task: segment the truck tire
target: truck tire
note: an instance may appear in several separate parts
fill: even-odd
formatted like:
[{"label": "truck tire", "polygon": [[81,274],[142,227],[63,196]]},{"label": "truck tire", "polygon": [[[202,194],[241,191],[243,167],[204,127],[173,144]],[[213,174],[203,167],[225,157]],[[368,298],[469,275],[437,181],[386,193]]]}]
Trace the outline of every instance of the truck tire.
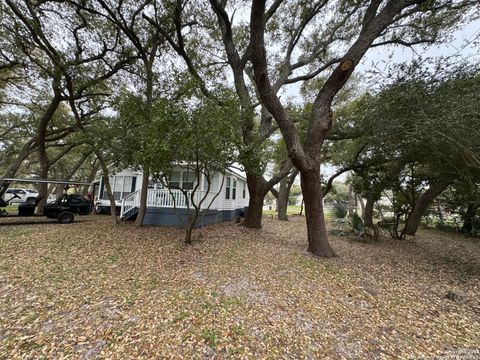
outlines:
[{"label": "truck tire", "polygon": [[57,221],[62,224],[67,224],[73,222],[74,218],[74,214],[70,211],[63,211],[59,213],[57,217]]}]

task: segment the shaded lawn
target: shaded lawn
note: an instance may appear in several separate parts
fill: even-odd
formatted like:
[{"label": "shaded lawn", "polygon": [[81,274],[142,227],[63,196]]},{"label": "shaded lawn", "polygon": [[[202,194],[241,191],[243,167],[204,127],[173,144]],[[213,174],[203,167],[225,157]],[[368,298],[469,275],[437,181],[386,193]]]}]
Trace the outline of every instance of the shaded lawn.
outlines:
[{"label": "shaded lawn", "polygon": [[[476,240],[436,231],[423,231],[413,241],[403,242],[387,240],[370,245],[332,236],[331,241],[341,257],[329,260],[313,258],[305,252],[305,226],[303,218],[294,217],[287,224],[265,218],[263,231],[249,230],[232,223],[218,224],[195,232],[196,244],[186,247],[181,244],[182,231],[170,228],[151,227],[135,228],[131,222],[112,227],[107,216],[90,216],[85,221],[66,225],[51,224],[0,226],[0,358],[276,358],[380,359],[447,353],[455,348],[470,349],[480,348],[480,243]],[[466,297],[465,302],[455,302],[444,298],[450,289],[463,291]]]},{"label": "shaded lawn", "polygon": [[[298,215],[300,214],[301,206],[293,205],[289,205],[287,208],[287,214],[290,215]],[[275,217],[276,217],[278,213],[274,210],[263,210],[263,214],[271,217],[272,215]],[[272,206],[275,208],[275,205]]]},{"label": "shaded lawn", "polygon": [[17,215],[18,213],[18,205],[9,205],[9,206],[2,208],[0,208],[0,212],[2,210],[6,212],[7,214],[12,215]]}]

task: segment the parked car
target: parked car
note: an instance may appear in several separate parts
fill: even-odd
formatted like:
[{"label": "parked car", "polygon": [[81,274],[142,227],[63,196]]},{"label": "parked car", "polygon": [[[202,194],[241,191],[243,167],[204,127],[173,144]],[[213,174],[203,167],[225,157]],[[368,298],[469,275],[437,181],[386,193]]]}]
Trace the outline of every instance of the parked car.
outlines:
[{"label": "parked car", "polygon": [[6,191],[3,197],[3,200],[11,204],[28,203],[34,203],[39,194],[39,192],[35,190],[31,189],[26,189],[10,188],[6,190]]}]

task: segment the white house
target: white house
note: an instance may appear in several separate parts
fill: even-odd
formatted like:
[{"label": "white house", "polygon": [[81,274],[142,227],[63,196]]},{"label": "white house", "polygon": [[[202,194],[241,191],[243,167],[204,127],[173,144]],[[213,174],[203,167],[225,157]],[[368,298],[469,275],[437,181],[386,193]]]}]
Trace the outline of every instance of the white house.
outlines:
[{"label": "white house", "polygon": [[[198,226],[237,218],[243,216],[248,207],[249,197],[248,189],[245,177],[231,169],[226,169],[225,174],[217,172],[212,175],[210,189],[207,194],[208,185],[205,176],[201,177],[199,187],[195,192],[194,201],[198,204],[202,198],[207,197],[201,206],[201,213]],[[161,184],[150,181],[147,199],[147,210],[144,220],[144,224],[153,225],[180,225],[179,215],[186,216],[187,210],[187,204],[186,199],[181,190],[164,188]],[[124,169],[113,174],[109,178],[115,200],[121,219],[127,220],[135,217],[138,212],[140,201],[140,195],[143,176],[142,172]],[[171,187],[176,187],[186,190],[193,189],[195,185],[195,175],[184,168],[178,166],[173,168],[169,180]],[[100,179],[95,201],[98,212],[110,211],[110,204],[104,184]]]}]

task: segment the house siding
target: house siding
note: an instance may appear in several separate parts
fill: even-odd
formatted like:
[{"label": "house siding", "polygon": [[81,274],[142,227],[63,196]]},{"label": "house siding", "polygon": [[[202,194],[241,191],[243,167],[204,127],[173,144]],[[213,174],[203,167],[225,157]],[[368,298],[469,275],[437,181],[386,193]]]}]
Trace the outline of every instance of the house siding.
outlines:
[{"label": "house siding", "polygon": [[[244,178],[240,175],[236,174],[230,170],[226,170],[225,179],[223,173],[213,173],[209,196],[203,206],[210,203],[211,199],[218,193],[210,208],[202,210],[196,226],[199,227],[224,221],[231,221],[244,215],[249,201],[248,187]],[[182,227],[182,223],[180,222],[179,215],[183,222],[187,220],[187,209],[179,209],[156,207],[148,207],[146,213],[144,220],[144,224],[149,225],[161,225]],[[134,176],[132,183],[132,191],[140,190],[142,183],[143,173],[128,169],[124,169],[111,174],[119,176]],[[97,196],[97,209],[109,212],[110,209],[108,200],[100,200],[105,194],[103,179],[100,180],[99,192]],[[230,190],[230,198],[226,200],[226,191],[227,177],[236,178],[236,199],[232,199],[232,190]],[[183,168],[176,166],[172,171],[183,171]],[[116,201],[117,207],[117,211],[120,211],[121,201]],[[203,192],[203,184],[201,183],[198,190]],[[245,200],[243,197],[243,189],[245,185]]]},{"label": "house siding", "polygon": [[[141,187],[143,179],[143,173],[139,172],[128,169],[124,169],[110,174],[110,178],[111,186],[113,186],[112,182],[113,176],[127,176],[132,177],[132,183],[130,191],[133,192],[137,190]],[[109,213],[110,206],[104,181],[103,177],[100,177],[99,184],[98,192],[96,200],[97,202],[101,202],[101,205],[97,207],[102,210],[108,209]],[[121,206],[121,200],[116,200],[116,204],[118,208]]]},{"label": "house siding", "polygon": [[[170,226],[181,227],[188,221],[187,216],[187,209],[177,209],[177,210],[170,208],[147,208],[144,220],[144,225],[153,225]],[[196,228],[206,226],[210,224],[221,222],[227,220],[231,220],[228,218],[224,218],[223,212],[220,212],[216,210],[202,210],[197,221]]]},{"label": "house siding", "polygon": [[[219,194],[218,209],[221,210],[231,210],[242,209],[248,205],[249,195],[248,191],[248,187],[244,179],[238,176],[231,174],[227,174],[226,176],[231,178],[233,183],[234,177],[236,181],[236,199],[232,199],[232,185],[230,191],[230,199],[226,199],[226,188],[227,180],[225,179],[222,189],[221,193]],[[218,174],[218,181],[221,185],[222,174]],[[245,183],[245,191],[246,195],[244,200],[243,196],[243,186]]]}]

